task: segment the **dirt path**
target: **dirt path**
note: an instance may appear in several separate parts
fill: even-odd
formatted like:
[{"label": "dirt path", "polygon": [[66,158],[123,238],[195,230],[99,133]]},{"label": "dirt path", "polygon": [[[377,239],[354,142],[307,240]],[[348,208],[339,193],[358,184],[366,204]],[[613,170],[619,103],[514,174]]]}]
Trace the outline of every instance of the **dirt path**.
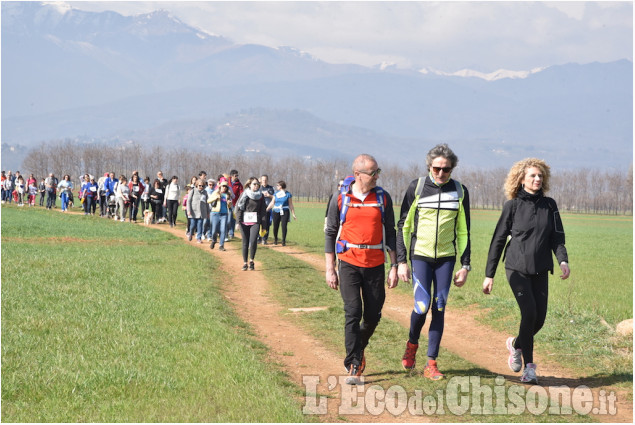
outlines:
[{"label": "dirt path", "polygon": [[[184,235],[184,228],[180,226],[173,229],[164,225],[154,225],[150,227],[169,232],[189,243],[201,248],[218,259],[222,270],[231,277],[231,281],[224,285],[223,294],[232,304],[237,315],[252,327],[259,340],[269,347],[273,363],[282,364],[284,369],[295,383],[304,388],[303,377],[316,386],[306,386],[317,390],[318,398],[312,398],[308,402],[302,397],[301,403],[316,410],[319,414],[319,419],[324,422],[424,422],[421,417],[414,417],[406,413],[397,417],[385,412],[377,416],[371,416],[364,414],[346,414],[347,409],[340,411],[339,401],[343,398],[348,399],[347,395],[341,394],[341,390],[348,391],[350,386],[339,385],[339,379],[345,379],[342,359],[324,346],[320,341],[310,336],[302,329],[294,324],[292,313],[277,303],[270,295],[270,287],[261,270],[261,265],[256,256],[255,271],[242,271],[241,239],[225,243],[226,251],[210,250],[209,243],[198,244],[195,240],[188,242]],[[373,381],[383,379],[382,375],[373,375]],[[366,383],[371,383],[367,378]]]},{"label": "dirt path", "polygon": [[[281,364],[292,380],[302,388],[305,384],[303,378],[313,382],[320,378],[316,390],[319,397],[310,399],[305,405],[315,408],[322,422],[423,422],[432,419],[427,416],[412,416],[407,410],[396,417],[385,410],[377,416],[371,415],[364,409],[364,414],[346,414],[347,410],[339,410],[343,399],[352,400],[349,386],[339,384],[335,379],[343,373],[342,359],[295,324],[291,313],[276,302],[270,295],[270,286],[260,270],[260,264],[256,258],[256,271],[242,271],[241,245],[239,240],[224,244],[227,251],[210,250],[208,243],[199,244],[185,240],[183,226],[172,229],[164,224],[150,226],[169,232],[202,249],[219,259],[222,269],[232,278],[223,291],[224,295],[233,305],[238,316],[253,328],[258,338],[270,348],[273,362]],[[456,310],[448,309],[446,313],[443,347],[473,363],[511,382],[518,382],[518,375],[512,375],[507,367],[504,343],[507,335],[488,329],[477,322],[478,311]],[[627,400],[627,391],[608,387],[600,387],[591,378],[580,376],[549,359],[537,357],[541,387],[566,386],[572,389],[582,385],[589,387],[596,394],[594,407],[597,406],[598,394],[614,392],[617,396],[617,413],[613,415],[594,415],[595,420],[602,422],[633,423],[632,401]],[[392,291],[388,291],[383,315],[408,328],[412,302],[411,297]],[[270,245],[266,248],[276,250],[307,262],[319,271],[324,272],[324,256],[307,253],[293,245],[284,247]],[[373,373],[372,382],[366,381],[367,386],[373,382],[389,381],[391,377]],[[404,330],[404,344],[408,332]],[[579,396],[575,396],[574,401],[581,401]]]}]

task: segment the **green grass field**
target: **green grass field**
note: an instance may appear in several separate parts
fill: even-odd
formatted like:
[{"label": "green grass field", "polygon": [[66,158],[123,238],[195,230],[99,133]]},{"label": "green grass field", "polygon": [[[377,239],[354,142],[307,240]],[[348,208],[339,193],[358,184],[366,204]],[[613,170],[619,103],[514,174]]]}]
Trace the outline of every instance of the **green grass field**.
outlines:
[{"label": "green grass field", "polygon": [[278,368],[265,362],[266,348],[255,339],[245,324],[238,320],[219,292],[219,283],[224,279],[212,257],[161,231],[76,215],[64,215],[54,210],[2,207],[2,422],[301,422],[311,419],[302,415],[297,390]]},{"label": "green grass field", "polygon": [[[301,415],[301,389],[290,383],[279,369],[265,361],[266,348],[255,340],[246,325],[236,318],[220,293],[220,282],[226,280],[211,256],[159,230],[40,209],[10,207],[2,207],[2,418],[3,422],[301,422],[318,419]],[[572,270],[570,281],[551,278],[550,308],[547,323],[537,338],[537,349],[587,373],[599,385],[615,385],[632,389],[632,338],[616,338],[602,322],[602,318],[612,325],[632,315],[632,217],[563,216]],[[258,249],[257,260],[268,265],[263,270],[280,302],[289,307],[328,305],[327,311],[291,316],[335,352],[343,354],[342,334],[343,318],[340,294],[326,287],[324,276],[303,262],[271,249]],[[493,295],[486,297],[481,292],[485,257],[498,212],[474,211],[472,220],[473,268],[466,287],[451,289],[451,308],[486,308],[488,325],[514,333],[518,322],[517,307],[503,275],[498,274]],[[371,362],[390,376],[388,384],[434,392],[433,384],[418,375],[411,376],[396,368],[394,359],[403,355],[404,328],[384,318],[368,354]],[[288,242],[322,256],[324,204],[296,203],[297,220],[289,226]],[[589,417],[522,414],[518,416],[466,415],[460,421],[487,422],[517,422],[590,421]],[[441,348],[440,361],[452,367],[443,371],[451,375],[479,375],[489,385],[495,376]],[[456,421],[457,417],[448,414],[431,420]],[[610,276],[611,282],[598,282],[601,275]],[[395,290],[411,292],[403,283]]]}]

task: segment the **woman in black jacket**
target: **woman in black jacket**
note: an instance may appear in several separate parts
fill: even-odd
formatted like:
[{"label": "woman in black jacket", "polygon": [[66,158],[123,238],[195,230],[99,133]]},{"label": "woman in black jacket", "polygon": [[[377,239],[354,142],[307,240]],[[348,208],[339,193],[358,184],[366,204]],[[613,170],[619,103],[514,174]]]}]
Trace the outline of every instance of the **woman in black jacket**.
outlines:
[{"label": "woman in black jacket", "polygon": [[[521,382],[537,383],[536,366],[533,360],[534,335],[542,328],[546,317],[548,297],[548,272],[553,273],[553,263],[552,252],[555,254],[562,272],[561,279],[567,279],[570,274],[567,252],[565,246],[565,235],[556,203],[553,199],[543,196],[549,189],[550,167],[543,161],[532,157],[515,163],[508,174],[505,184],[505,190],[508,200],[504,205],[490,245],[483,288],[484,294],[490,294],[497,265],[503,251],[507,278],[521,311],[521,321],[518,336],[508,338],[506,343],[509,354],[508,365],[512,371],[519,372],[524,364]],[[508,236],[512,237],[506,247]]]},{"label": "woman in black jacket", "polygon": [[[265,228],[267,217],[265,198],[260,190],[260,183],[257,178],[253,177],[249,179],[244,191],[238,201],[236,211],[236,219],[240,226],[242,237],[242,251],[244,263],[242,270],[246,271],[247,269],[254,270],[254,260],[257,247],[257,240],[261,227]],[[249,252],[249,266],[247,264]]]}]

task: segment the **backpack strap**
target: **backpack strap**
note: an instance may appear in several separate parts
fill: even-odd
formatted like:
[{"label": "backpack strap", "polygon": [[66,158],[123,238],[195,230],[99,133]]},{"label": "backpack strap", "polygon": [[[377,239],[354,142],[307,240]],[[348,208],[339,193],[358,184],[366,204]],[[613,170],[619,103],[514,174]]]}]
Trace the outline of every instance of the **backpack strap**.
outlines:
[{"label": "backpack strap", "polygon": [[464,195],[463,187],[461,183],[456,180],[452,180],[454,181],[457,193],[460,200],[460,202],[462,202]]}]

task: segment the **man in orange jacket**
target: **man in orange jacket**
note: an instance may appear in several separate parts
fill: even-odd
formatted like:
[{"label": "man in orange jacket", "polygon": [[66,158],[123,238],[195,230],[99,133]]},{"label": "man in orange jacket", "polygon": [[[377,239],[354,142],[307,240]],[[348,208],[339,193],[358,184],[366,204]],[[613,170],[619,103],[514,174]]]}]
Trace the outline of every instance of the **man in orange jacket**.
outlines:
[{"label": "man in orange jacket", "polygon": [[387,281],[389,289],[396,287],[398,282],[396,258],[396,234],[391,196],[376,184],[381,170],[372,155],[363,154],[354,159],[352,166],[354,181],[344,186],[337,195],[332,197],[329,205],[325,235],[326,282],[334,290],[339,288],[344,303],[345,317],[345,344],[347,353],[344,363],[349,375],[346,382],[352,385],[361,383],[360,378],[366,366],[364,351],[381,317],[381,312],[385,299],[385,250],[389,254],[391,266]]}]

